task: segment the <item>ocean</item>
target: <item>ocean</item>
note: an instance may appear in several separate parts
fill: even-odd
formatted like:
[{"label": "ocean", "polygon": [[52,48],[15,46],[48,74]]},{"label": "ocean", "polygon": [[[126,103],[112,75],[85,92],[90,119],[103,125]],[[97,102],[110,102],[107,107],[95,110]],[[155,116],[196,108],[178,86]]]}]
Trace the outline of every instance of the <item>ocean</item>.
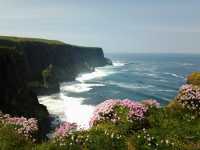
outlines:
[{"label": "ocean", "polygon": [[108,66],[96,68],[94,72],[79,75],[74,82],[61,83],[60,86],[61,92],[56,94],[39,97],[40,103],[46,105],[50,113],[50,114],[58,116],[61,121],[75,122],[82,128],[88,128],[88,124],[96,105],[108,99],[131,99],[136,101],[140,101],[146,99],[155,99],[159,101],[161,105],[165,105],[175,97],[180,86],[186,82],[187,75],[195,71],[200,71],[200,55],[192,54],[106,54],[106,57],[110,58],[113,62],[113,66]]}]

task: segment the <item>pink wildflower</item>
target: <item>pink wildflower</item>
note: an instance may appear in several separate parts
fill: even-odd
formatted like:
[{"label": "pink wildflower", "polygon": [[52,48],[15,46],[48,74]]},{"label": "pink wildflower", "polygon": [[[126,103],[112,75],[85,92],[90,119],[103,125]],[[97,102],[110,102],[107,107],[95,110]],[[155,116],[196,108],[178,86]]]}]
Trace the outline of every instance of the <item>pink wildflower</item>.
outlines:
[{"label": "pink wildflower", "polygon": [[128,117],[130,119],[143,119],[146,111],[147,111],[147,108],[142,105],[141,103],[126,99],[124,100],[116,100],[110,99],[112,100],[107,100],[103,102],[96,106],[96,108],[90,121],[90,126],[92,126],[98,122],[99,121],[105,120],[109,120],[115,123],[120,119],[116,112],[115,111],[116,106],[122,106],[128,109],[129,110]]},{"label": "pink wildflower", "polygon": [[200,87],[193,85],[185,84],[187,85],[183,85],[180,89],[179,93],[176,99],[178,99],[176,100],[184,106],[182,107],[184,107],[191,110],[198,110],[199,112],[200,108]]},{"label": "pink wildflower", "polygon": [[63,122],[57,129],[56,127],[55,136],[57,137],[61,137],[59,138],[65,137],[69,135],[71,131],[75,130],[77,128],[77,124],[75,123]]},{"label": "pink wildflower", "polygon": [[6,114],[0,113],[1,124],[2,122],[5,125],[14,125],[16,126],[15,131],[16,129],[17,133],[21,134],[27,138],[27,139],[31,139],[33,134],[38,131],[38,129],[37,120],[34,118],[30,118],[28,119],[24,117],[12,117],[8,114]]}]

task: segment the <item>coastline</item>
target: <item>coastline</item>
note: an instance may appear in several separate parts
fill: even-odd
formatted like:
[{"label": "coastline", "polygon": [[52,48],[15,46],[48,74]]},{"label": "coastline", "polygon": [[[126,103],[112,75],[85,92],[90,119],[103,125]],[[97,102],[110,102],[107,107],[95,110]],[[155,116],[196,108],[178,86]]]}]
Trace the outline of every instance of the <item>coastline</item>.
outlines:
[{"label": "coastline", "polygon": [[[108,65],[107,66],[95,68],[93,72],[79,74],[75,80],[76,81],[64,82],[60,83],[60,89],[58,93],[54,93],[49,95],[39,95],[38,98],[39,102],[47,107],[48,112],[49,111],[50,115],[53,119],[51,123],[52,123],[53,127],[57,126],[59,124],[64,121],[77,123],[80,129],[85,129],[89,128],[89,121],[96,106],[85,104],[84,103],[85,98],[81,97],[71,97],[66,94],[70,92],[79,93],[91,91],[93,87],[100,86],[105,86],[102,84],[95,84],[85,83],[85,81],[88,81],[97,78],[105,77],[113,73],[107,73],[102,70],[102,69],[108,67],[112,67]],[[113,63],[113,67],[125,65],[122,63]]]}]

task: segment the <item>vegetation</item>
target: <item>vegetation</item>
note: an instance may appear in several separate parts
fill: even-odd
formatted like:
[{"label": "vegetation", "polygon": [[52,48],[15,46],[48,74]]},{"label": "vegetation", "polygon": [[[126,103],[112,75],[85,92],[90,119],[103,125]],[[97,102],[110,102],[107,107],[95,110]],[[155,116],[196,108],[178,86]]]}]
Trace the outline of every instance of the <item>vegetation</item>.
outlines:
[{"label": "vegetation", "polygon": [[[182,150],[200,150],[200,90],[199,86],[188,84],[181,87],[177,97],[168,105],[164,107],[160,107],[158,102],[154,100],[145,100],[141,103],[130,100],[107,100],[97,106],[90,123],[90,128],[87,130],[77,130],[77,124],[64,122],[57,128],[50,139],[41,143],[34,141],[33,134],[37,129],[36,125],[37,121],[33,119],[11,117],[7,115],[1,115],[0,128],[0,150],[12,150],[19,149],[24,150],[28,149],[41,150],[67,150],[65,149],[74,150],[100,150],[104,149],[109,150]],[[21,129],[26,132],[19,132],[19,129]]]},{"label": "vegetation", "polygon": [[25,38],[19,37],[21,38],[17,37],[5,36],[0,36],[0,40],[5,40],[17,43],[22,42],[40,42],[48,44],[50,44],[63,45],[64,43],[60,41],[54,40],[49,40],[37,38]]},{"label": "vegetation", "polygon": [[43,85],[44,87],[48,88],[48,79],[52,76],[52,72],[53,66],[51,63],[47,68],[42,71]]},{"label": "vegetation", "polygon": [[187,81],[188,84],[199,85],[200,87],[200,72],[193,72],[192,74],[188,76]]},{"label": "vegetation", "polygon": [[[6,129],[5,127],[0,129],[0,142],[4,141],[4,145],[0,145],[0,147],[4,146],[4,149],[12,145],[17,149],[22,149],[28,146],[33,149],[40,150],[59,150],[70,149],[74,150],[83,149],[88,150],[92,149],[97,150],[107,149],[116,150],[122,150],[126,149],[133,150],[151,150],[155,149],[170,150],[196,150],[200,149],[200,118],[193,113],[182,107],[178,106],[176,110],[170,107],[161,108],[153,107],[149,107],[146,116],[146,124],[139,124],[141,128],[134,128],[138,125],[125,119],[127,117],[122,117],[119,121],[115,123],[103,120],[94,126],[91,127],[91,129],[84,131],[74,131],[75,126],[70,125],[65,127],[63,131],[67,131],[68,134],[60,135],[53,138],[47,142],[44,142],[40,144],[32,143],[21,136],[19,139],[17,134],[15,134],[14,130],[9,130],[9,133],[5,135],[5,132],[8,132],[8,128]],[[122,116],[127,116],[127,109],[123,108],[119,109],[117,108],[114,112]],[[69,131],[69,128],[73,130]],[[11,141],[15,141],[14,143]]]}]

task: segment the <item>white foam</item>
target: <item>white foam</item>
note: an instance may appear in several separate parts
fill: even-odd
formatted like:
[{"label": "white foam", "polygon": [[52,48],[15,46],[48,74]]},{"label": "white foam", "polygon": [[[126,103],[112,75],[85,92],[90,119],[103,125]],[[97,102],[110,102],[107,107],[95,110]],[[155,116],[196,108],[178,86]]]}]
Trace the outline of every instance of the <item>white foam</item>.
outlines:
[{"label": "white foam", "polygon": [[174,73],[169,73],[167,72],[163,74],[165,74],[170,75],[174,77],[181,78],[185,78],[182,76],[178,75]]},{"label": "white foam", "polygon": [[66,118],[66,120],[70,122],[74,122],[78,124],[81,128],[88,128],[89,126],[89,122],[95,107],[90,105],[83,105],[82,103],[84,99],[85,98],[79,98],[69,97],[62,94],[61,93],[61,98],[64,99],[66,106],[64,111]]},{"label": "white foam", "polygon": [[194,64],[190,63],[183,63],[180,65],[187,66],[194,66]]},{"label": "white foam", "polygon": [[88,128],[89,126],[89,121],[91,117],[94,110],[94,106],[87,105],[83,105],[82,103],[84,99],[85,98],[78,98],[65,96],[65,95],[61,93],[62,94],[58,94],[57,97],[51,96],[45,96],[39,97],[39,101],[40,103],[45,105],[50,113],[51,114],[59,116],[59,117],[61,120],[62,121],[74,122],[78,124],[80,128]]},{"label": "white foam", "polygon": [[113,61],[113,66],[118,67],[124,66],[126,63],[123,63],[119,61],[115,61],[114,63]]},{"label": "white foam", "polygon": [[70,92],[76,93],[87,92],[93,89],[92,88],[92,87],[101,86],[105,86],[102,84],[91,84],[80,82],[71,82],[69,83],[65,83],[61,84],[61,91]]},{"label": "white foam", "polygon": [[79,75],[76,79],[76,81],[82,82],[90,80],[97,78],[101,78],[106,76],[112,73],[113,72],[111,72],[107,70],[106,70],[105,66],[104,68],[96,68],[94,72],[90,73],[87,73]]},{"label": "white foam", "polygon": [[40,103],[45,105],[50,113],[50,114],[58,116],[61,120],[62,121],[74,122],[78,124],[80,128],[88,128],[90,119],[95,108],[94,106],[88,105],[84,105],[83,102],[85,99],[81,97],[70,97],[66,95],[68,91],[69,92],[78,93],[90,91],[92,87],[99,86],[104,86],[104,84],[88,83],[86,82],[88,81],[97,78],[101,78],[111,74],[113,71],[109,69],[113,67],[107,66],[109,67],[104,67],[96,68],[94,72],[90,73],[86,73],[81,75],[76,78],[76,81],[73,82],[63,83],[60,86],[61,92],[58,94],[47,96],[38,97]]},{"label": "white foam", "polygon": [[135,84],[131,84],[119,82],[110,81],[109,84],[118,86],[118,87],[130,89],[141,89],[152,88],[155,86],[151,85],[147,85]]},{"label": "white foam", "polygon": [[42,104],[46,106],[47,106],[47,108],[50,113],[50,114],[60,116],[58,117],[62,120],[60,121],[65,121],[66,117],[65,116],[64,110],[65,108],[65,104],[62,98],[61,100],[58,94],[57,95],[43,96],[38,97],[40,104]]}]

